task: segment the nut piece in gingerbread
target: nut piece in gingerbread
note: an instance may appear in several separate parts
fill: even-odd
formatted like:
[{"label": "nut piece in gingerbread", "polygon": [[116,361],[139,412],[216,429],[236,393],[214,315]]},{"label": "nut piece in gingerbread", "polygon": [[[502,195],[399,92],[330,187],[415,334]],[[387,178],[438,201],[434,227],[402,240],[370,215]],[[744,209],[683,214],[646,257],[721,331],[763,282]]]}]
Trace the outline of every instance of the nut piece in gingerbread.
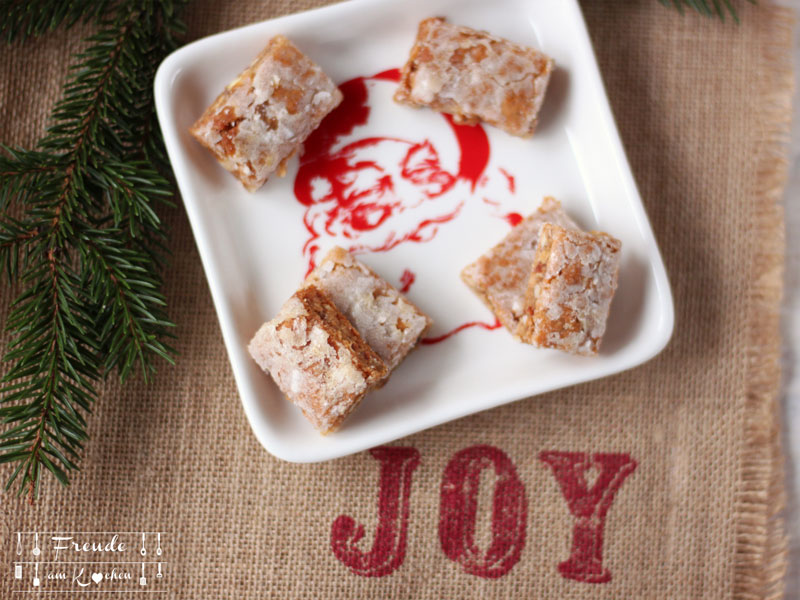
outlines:
[{"label": "nut piece in gingerbread", "polygon": [[510,42],[485,32],[447,23],[443,18],[428,18],[419,24],[417,37],[408,61],[402,69],[400,85],[394,97],[396,101],[413,106],[425,106],[453,115],[455,121],[461,123],[474,123],[481,120],[517,136],[528,137],[534,133],[538,116],[553,67],[552,59],[535,49]]},{"label": "nut piece in gingerbread", "polygon": [[345,315],[375,352],[383,359],[391,372],[415,346],[431,325],[431,319],[392,286],[339,246],[332,248],[306,279],[307,283],[318,287],[328,295],[339,310]]},{"label": "nut piece in gingerbread", "polygon": [[540,347],[552,348],[579,355],[596,355],[605,330],[611,302],[617,287],[621,242],[604,232],[584,232],[565,228],[549,222],[541,226],[534,263],[526,296],[525,315],[520,323],[519,334],[522,340]]},{"label": "nut piece in gingerbread", "polygon": [[324,435],[336,430],[345,418],[360,402],[364,395],[379,384],[389,374],[386,365],[338,310],[328,296],[314,286],[307,286],[298,291],[286,301],[274,319],[262,325],[249,344],[248,350],[260,367],[269,373],[285,396],[300,408],[312,425]]},{"label": "nut piece in gingerbread", "polygon": [[266,47],[246,69],[224,90],[191,128],[190,132],[200,143],[211,151],[223,167],[234,174],[248,191],[254,191],[263,185],[271,174],[276,171],[283,176],[286,163],[327,114],[341,102],[342,94],[330,78],[312,61],[283,36],[279,35],[271,39]]},{"label": "nut piece in gingerbread", "polygon": [[490,309],[511,334],[516,336],[520,320],[524,313],[525,297],[533,266],[540,229],[543,223],[554,223],[567,228],[578,229],[578,227],[563,210],[560,203],[552,197],[545,197],[539,209],[521,221],[495,246],[461,271],[461,278]]}]

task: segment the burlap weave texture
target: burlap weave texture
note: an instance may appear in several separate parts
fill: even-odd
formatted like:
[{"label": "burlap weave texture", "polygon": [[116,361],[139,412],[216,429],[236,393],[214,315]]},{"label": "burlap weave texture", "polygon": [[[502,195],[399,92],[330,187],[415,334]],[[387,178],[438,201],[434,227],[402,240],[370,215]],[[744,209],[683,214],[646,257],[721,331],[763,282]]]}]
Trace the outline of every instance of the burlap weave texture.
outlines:
[{"label": "burlap weave texture", "polygon": [[[523,401],[451,423],[393,444],[417,449],[421,460],[412,477],[406,557],[392,575],[363,578],[341,563],[331,549],[331,526],[344,513],[366,526],[359,548],[370,549],[375,531],[379,464],[368,452],[317,466],[288,464],[267,455],[252,435],[241,407],[192,235],[182,207],[166,211],[172,254],[166,291],[179,336],[177,366],[162,368],[154,384],[131,383],[123,389],[109,379],[93,416],[83,470],[66,490],[49,481],[34,508],[8,494],[2,497],[0,597],[11,597],[12,532],[20,530],[158,530],[169,532],[168,598],[772,598],[780,596],[784,541],[779,519],[782,479],[775,400],[779,383],[777,314],[781,283],[783,228],[778,204],[785,170],[779,145],[789,117],[791,15],[766,3],[742,6],[740,26],[667,10],[654,0],[609,0],[582,4],[623,141],[670,275],[676,306],[676,331],[666,351],[643,367],[610,378]],[[499,447],[513,462],[527,498],[526,542],[517,563],[501,578],[471,575],[443,552],[439,537],[441,482],[448,463],[458,452],[478,444]],[[602,562],[612,575],[607,583],[583,583],[563,576],[557,568],[570,554],[574,521],[552,470],[540,457],[546,451],[625,454],[637,462],[611,503],[605,525]],[[73,51],[86,27],[0,49],[0,141],[31,147],[40,135]],[[317,2],[196,2],[185,11],[191,39],[312,6]],[[490,537],[491,476],[481,476],[476,541],[484,548]],[[4,310],[13,294],[6,289],[0,298]]]}]

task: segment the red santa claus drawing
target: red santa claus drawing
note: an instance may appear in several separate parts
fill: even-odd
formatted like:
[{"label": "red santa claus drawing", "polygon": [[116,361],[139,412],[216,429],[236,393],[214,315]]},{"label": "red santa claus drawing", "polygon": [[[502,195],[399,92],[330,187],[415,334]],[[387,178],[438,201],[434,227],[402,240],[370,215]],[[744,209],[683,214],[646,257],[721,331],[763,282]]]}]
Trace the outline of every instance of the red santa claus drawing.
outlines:
[{"label": "red santa claus drawing", "polygon": [[[489,141],[481,126],[458,125],[448,116],[443,117],[453,133],[460,153],[457,168],[444,168],[435,144],[429,139],[406,139],[402,137],[371,136],[342,143],[358,127],[367,123],[370,115],[368,82],[397,81],[397,70],[390,70],[371,77],[358,77],[339,86],[344,96],[343,102],[306,141],[294,185],[295,197],[305,206],[304,223],[309,235],[303,249],[310,270],[315,264],[321,241],[336,243],[354,252],[390,250],[403,242],[423,242],[435,236],[440,226],[454,219],[462,209],[466,200],[479,182],[489,161]],[[464,193],[453,193],[458,186],[465,186]]]}]

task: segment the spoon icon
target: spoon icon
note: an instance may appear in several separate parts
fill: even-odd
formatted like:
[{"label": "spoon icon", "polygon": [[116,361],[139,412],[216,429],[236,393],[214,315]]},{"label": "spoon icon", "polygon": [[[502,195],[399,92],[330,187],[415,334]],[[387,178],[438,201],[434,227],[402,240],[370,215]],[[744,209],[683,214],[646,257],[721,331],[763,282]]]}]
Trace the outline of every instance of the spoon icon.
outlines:
[{"label": "spoon icon", "polygon": [[160,532],[158,532],[157,535],[157,548],[156,552],[157,556],[161,556],[162,552],[162,550],[160,546]]},{"label": "spoon icon", "polygon": [[21,537],[21,533],[17,532],[18,542],[16,551],[18,556],[22,554]]},{"label": "spoon icon", "polygon": [[142,532],[142,542],[141,555],[144,556],[146,555],[145,543],[145,539],[146,535],[145,532]]},{"label": "spoon icon", "polygon": [[36,532],[35,535],[35,540],[34,547],[32,550],[33,555],[38,557],[41,553],[41,551],[38,546],[38,532]]}]

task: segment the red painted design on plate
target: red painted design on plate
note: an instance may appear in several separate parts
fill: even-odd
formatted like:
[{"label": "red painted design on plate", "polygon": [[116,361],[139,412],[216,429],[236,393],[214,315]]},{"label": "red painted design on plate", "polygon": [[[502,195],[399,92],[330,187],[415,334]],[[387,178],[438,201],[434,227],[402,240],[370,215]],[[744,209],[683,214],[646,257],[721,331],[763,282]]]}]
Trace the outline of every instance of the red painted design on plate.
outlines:
[{"label": "red painted design on plate", "polygon": [[405,269],[401,275],[400,280],[402,286],[399,291],[404,294],[408,292],[411,286],[414,282],[416,278],[415,274],[411,271],[409,269]]},{"label": "red painted design on plate", "polygon": [[[550,466],[565,498],[569,509],[574,518],[571,556],[557,567],[563,577],[587,583],[608,583],[612,578],[609,570],[603,567],[602,552],[606,516],[617,492],[627,477],[635,470],[637,463],[629,454],[617,454],[546,451],[539,453],[539,459]],[[589,487],[586,475],[591,472],[595,474],[593,486]]]},{"label": "red painted design on plate", "polygon": [[497,318],[493,324],[477,321],[475,321],[464,323],[446,333],[439,336],[423,338],[420,343],[424,345],[429,345],[439,343],[468,328],[476,327],[491,331],[500,328],[502,325]]},{"label": "red painted design on plate", "polygon": [[513,194],[517,193],[516,192],[516,181],[514,176],[504,168],[500,167],[499,170],[500,172],[506,179],[509,191]]},{"label": "red painted design on plate", "polygon": [[[423,243],[432,240],[443,225],[456,219],[461,213],[466,201],[477,188],[486,185],[490,150],[489,139],[481,125],[464,125],[456,123],[450,115],[442,115],[458,149],[458,164],[456,169],[443,167],[437,147],[427,136],[409,140],[403,136],[367,135],[359,138],[357,128],[368,125],[371,113],[370,90],[376,86],[400,81],[399,69],[389,69],[368,77],[357,77],[341,84],[343,101],[306,140],[294,184],[294,196],[305,208],[303,223],[308,235],[303,248],[308,273],[314,268],[319,251],[335,243],[353,252],[386,252],[404,243]],[[475,327],[492,330],[501,325],[471,320],[441,335],[423,340],[424,344],[439,343],[468,328]],[[497,207],[493,214],[514,226],[523,218],[516,212],[505,213],[500,210],[500,202],[484,199],[487,204]],[[515,177],[505,169],[500,169],[511,195],[516,191]],[[411,284],[402,279],[402,291],[407,292]],[[456,188],[460,181],[470,187]]]},{"label": "red painted design on plate", "polygon": [[409,501],[413,472],[420,463],[420,453],[414,447],[379,447],[369,450],[373,457],[380,462],[378,505],[378,520],[373,547],[366,553],[356,546],[365,534],[364,526],[347,515],[339,515],[331,525],[331,548],[335,556],[355,574],[366,577],[380,577],[391,574],[403,563],[405,557],[409,512]]},{"label": "red painted design on plate", "polygon": [[[306,208],[303,221],[309,236],[303,248],[309,271],[313,268],[322,236],[333,238],[352,252],[385,252],[404,242],[428,242],[436,235],[439,226],[456,218],[464,205],[465,196],[447,194],[460,181],[465,181],[474,189],[488,164],[490,151],[488,137],[480,125],[471,126],[456,124],[448,115],[444,115],[459,148],[458,170],[453,173],[443,167],[437,149],[429,138],[415,140],[386,136],[372,136],[341,143],[359,127],[367,124],[370,114],[368,81],[398,81],[398,69],[391,69],[369,77],[357,77],[340,85],[344,100],[306,140],[294,184],[294,195]],[[420,215],[416,220],[393,218],[411,211]]]},{"label": "red painted design on plate", "polygon": [[399,82],[401,78],[400,68],[393,68],[377,73],[370,78],[378,80],[383,80],[395,82]]},{"label": "red painted design on plate", "polygon": [[[527,501],[524,486],[511,459],[498,448],[486,445],[478,445],[463,450],[454,455],[445,469],[441,482],[439,536],[442,549],[447,557],[459,563],[465,572],[484,578],[498,578],[508,573],[519,560],[525,544],[527,513]],[[485,551],[477,546],[474,540],[481,470],[493,468],[497,477],[493,492],[492,511],[492,542]]]},{"label": "red painted design on plate", "polygon": [[[513,212],[503,213],[499,210],[493,212],[493,216],[501,218],[507,222],[511,227],[515,227],[523,220],[523,216],[518,212]],[[509,193],[512,195],[516,195],[516,179],[510,172],[500,166],[497,171],[502,174],[506,181]],[[499,209],[501,206],[501,202],[483,196],[482,200],[485,204]]]}]

